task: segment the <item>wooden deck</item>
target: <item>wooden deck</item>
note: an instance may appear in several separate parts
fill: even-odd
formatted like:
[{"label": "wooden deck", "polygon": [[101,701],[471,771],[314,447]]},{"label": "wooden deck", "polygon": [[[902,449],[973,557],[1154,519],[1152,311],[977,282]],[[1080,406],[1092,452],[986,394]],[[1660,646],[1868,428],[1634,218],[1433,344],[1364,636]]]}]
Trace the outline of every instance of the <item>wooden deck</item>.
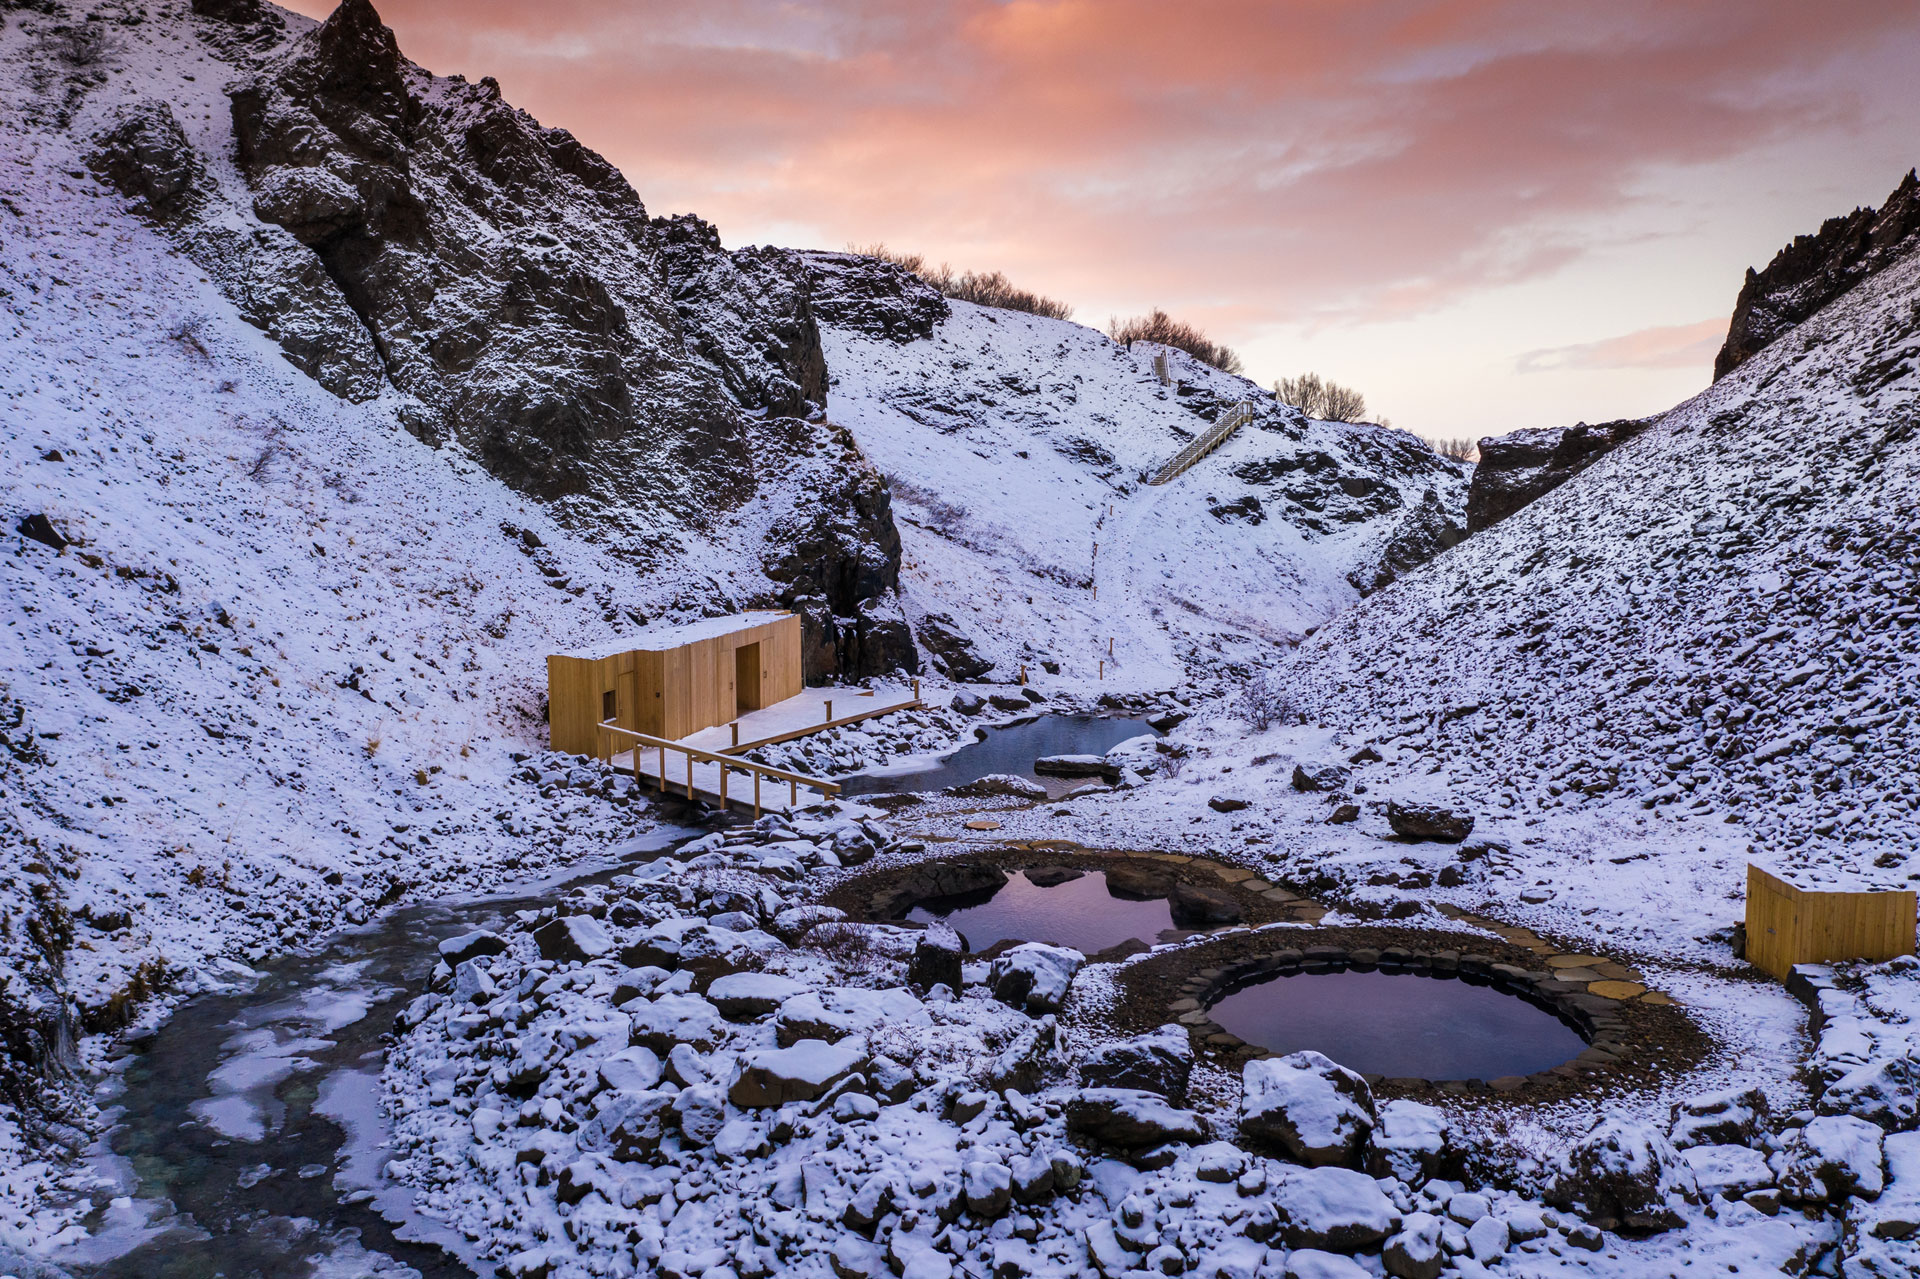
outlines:
[{"label": "wooden deck", "polygon": [[[916,682],[911,688],[881,688],[870,691],[840,688],[805,689],[800,695],[743,716],[729,724],[708,728],[678,739],[665,748],[642,744],[612,755],[610,762],[620,771],[633,773],[641,784],[670,795],[746,813],[785,809],[801,803],[815,803],[824,792],[814,787],[833,785],[801,774],[786,774],[787,780],[749,776],[684,750],[710,755],[739,756],[765,745],[786,741],[903,710],[921,708]],[[641,757],[636,772],[635,748]]]}]

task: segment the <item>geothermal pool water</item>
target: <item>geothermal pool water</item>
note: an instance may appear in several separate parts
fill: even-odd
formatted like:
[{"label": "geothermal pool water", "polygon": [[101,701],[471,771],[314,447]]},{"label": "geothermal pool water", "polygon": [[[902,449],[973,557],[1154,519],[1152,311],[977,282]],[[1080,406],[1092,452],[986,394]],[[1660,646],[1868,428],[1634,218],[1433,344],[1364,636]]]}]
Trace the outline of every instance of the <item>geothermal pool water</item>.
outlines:
[{"label": "geothermal pool water", "polygon": [[1037,758],[1066,754],[1103,754],[1128,739],[1158,733],[1142,719],[1081,715],[1047,714],[1008,725],[976,729],[978,740],[960,748],[927,767],[913,770],[866,773],[843,780],[844,794],[879,794],[927,792],[970,783],[993,774],[1013,774],[1043,783],[1056,795],[1083,784],[1086,779],[1038,778],[1032,767]]},{"label": "geothermal pool water", "polygon": [[1027,872],[1014,870],[1001,888],[929,899],[916,904],[905,918],[911,922],[945,921],[965,938],[971,951],[978,953],[1003,940],[1045,942],[1094,954],[1133,938],[1153,945],[1163,932],[1176,928],[1166,897],[1138,901],[1113,895],[1102,872],[1091,871],[1060,884],[1045,886],[1034,883]]},{"label": "geothermal pool water", "polygon": [[1463,979],[1368,971],[1336,971],[1274,977],[1242,986],[1214,1002],[1209,1011],[1214,1022],[1245,1041],[1281,1053],[1312,1049],[1362,1074],[1442,1080],[1489,1079],[1534,1073],[1571,1060],[1588,1046],[1584,1038],[1556,1014],[1523,997]]}]

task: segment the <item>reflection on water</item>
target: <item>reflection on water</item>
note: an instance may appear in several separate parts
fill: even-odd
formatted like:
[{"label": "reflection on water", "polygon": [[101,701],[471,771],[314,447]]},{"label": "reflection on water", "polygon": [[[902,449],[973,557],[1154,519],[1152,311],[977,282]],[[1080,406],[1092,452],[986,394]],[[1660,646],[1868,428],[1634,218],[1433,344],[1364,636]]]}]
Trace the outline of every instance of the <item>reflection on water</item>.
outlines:
[{"label": "reflection on water", "polygon": [[1244,1041],[1282,1053],[1313,1049],[1359,1073],[1442,1080],[1487,1079],[1535,1073],[1571,1060],[1587,1047],[1586,1039],[1555,1014],[1525,998],[1464,979],[1366,971],[1339,971],[1275,977],[1246,986],[1212,1004],[1211,1019]]},{"label": "reflection on water", "polygon": [[1033,882],[1028,872],[1014,871],[1003,887],[925,900],[915,906],[905,918],[914,922],[945,921],[963,936],[972,952],[982,952],[1001,940],[1046,942],[1093,954],[1134,938],[1151,945],[1175,926],[1166,897],[1138,901],[1112,894],[1103,873],[1094,871],[1048,887]]},{"label": "reflection on water", "polygon": [[1055,796],[1084,783],[1084,779],[1037,778],[1032,767],[1036,758],[1069,754],[1103,754],[1132,737],[1159,734],[1142,719],[1085,715],[1050,714],[1004,726],[975,729],[980,740],[962,747],[927,768],[908,772],[866,773],[843,779],[843,794],[879,794],[934,791],[973,782],[994,774],[1013,774],[1046,784]]}]

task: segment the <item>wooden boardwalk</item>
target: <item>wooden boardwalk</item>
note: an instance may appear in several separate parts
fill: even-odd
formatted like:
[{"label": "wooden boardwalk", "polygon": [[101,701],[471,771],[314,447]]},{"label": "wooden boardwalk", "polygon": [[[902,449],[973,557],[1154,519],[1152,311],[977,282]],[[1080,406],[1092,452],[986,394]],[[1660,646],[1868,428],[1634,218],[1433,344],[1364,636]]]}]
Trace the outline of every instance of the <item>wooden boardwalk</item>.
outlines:
[{"label": "wooden boardwalk", "polygon": [[1253,419],[1253,402],[1243,400],[1233,405],[1210,427],[1145,481],[1150,486],[1164,485],[1190,468],[1215,450],[1243,426]]}]

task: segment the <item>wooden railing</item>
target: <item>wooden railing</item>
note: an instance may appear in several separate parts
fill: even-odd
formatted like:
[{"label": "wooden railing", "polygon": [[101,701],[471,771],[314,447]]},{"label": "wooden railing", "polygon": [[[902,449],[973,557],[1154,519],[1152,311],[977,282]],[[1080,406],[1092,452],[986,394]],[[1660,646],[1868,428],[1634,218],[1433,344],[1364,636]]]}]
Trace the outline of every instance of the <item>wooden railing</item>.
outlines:
[{"label": "wooden railing", "polygon": [[1217,421],[1146,481],[1149,485],[1163,485],[1172,480],[1216,449],[1241,427],[1252,419],[1254,407],[1252,401],[1240,401],[1234,405]]},{"label": "wooden railing", "polygon": [[[661,795],[683,787],[687,799],[696,799],[693,772],[695,759],[716,764],[719,768],[718,797],[723,810],[728,802],[728,778],[731,771],[736,769],[753,777],[753,814],[758,818],[762,811],[762,778],[786,782],[789,787],[789,807],[798,803],[798,790],[803,786],[829,798],[839,795],[841,788],[838,784],[623,728],[609,720],[598,725],[603,735],[602,759],[610,764],[618,752],[615,747],[619,738],[631,739],[632,773],[637,782],[653,775],[642,771],[643,751],[658,751],[657,783]],[[667,757],[669,750],[686,756],[685,784],[669,781]]]}]

